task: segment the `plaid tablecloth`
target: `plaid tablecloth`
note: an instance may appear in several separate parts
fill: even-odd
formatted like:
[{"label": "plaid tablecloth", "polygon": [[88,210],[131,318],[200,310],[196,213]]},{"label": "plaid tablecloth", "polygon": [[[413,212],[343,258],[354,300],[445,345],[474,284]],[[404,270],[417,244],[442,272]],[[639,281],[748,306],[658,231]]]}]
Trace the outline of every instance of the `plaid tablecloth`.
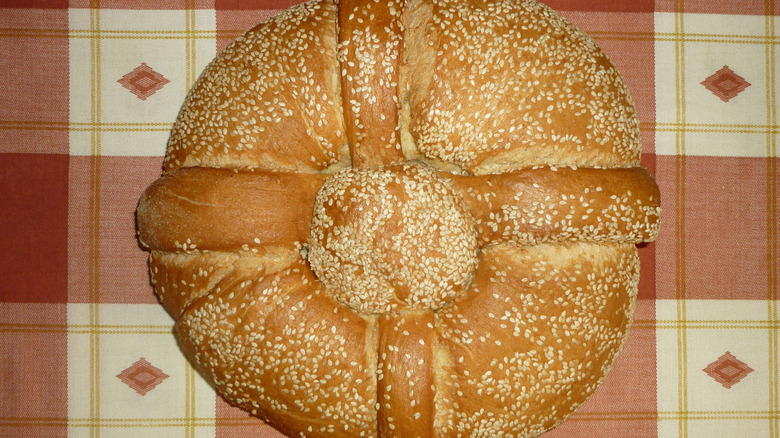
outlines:
[{"label": "plaid tablecloth", "polygon": [[[279,436],[273,429],[224,403],[182,357],[172,334],[172,321],[154,298],[147,276],[146,255],[135,241],[134,211],[140,192],[159,175],[167,135],[185,94],[207,62],[235,36],[296,0],[164,0],[156,2],[64,0],[1,0],[0,19],[0,437],[88,436],[118,437]],[[624,351],[603,386],[569,421],[544,437],[780,437],[780,321],[778,301],[778,136],[780,4],[777,0],[545,0],[597,40],[624,75],[638,107],[644,143],[643,164],[654,173],[662,191],[664,225],[658,241],[642,248],[641,292],[635,322]]]}]

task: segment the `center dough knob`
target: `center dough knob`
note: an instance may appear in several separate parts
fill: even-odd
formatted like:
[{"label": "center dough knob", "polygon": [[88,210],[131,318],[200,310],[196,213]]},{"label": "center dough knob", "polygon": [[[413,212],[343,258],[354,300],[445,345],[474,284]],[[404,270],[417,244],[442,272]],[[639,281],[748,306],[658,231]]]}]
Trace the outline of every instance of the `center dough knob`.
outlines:
[{"label": "center dough knob", "polygon": [[316,200],[309,241],[308,259],[313,270],[329,292],[339,301],[362,313],[379,313],[404,310],[430,310],[439,308],[465,291],[472,279],[477,266],[477,239],[474,220],[460,196],[433,169],[421,165],[408,164],[379,168],[363,168],[346,170],[331,176],[320,190]]}]

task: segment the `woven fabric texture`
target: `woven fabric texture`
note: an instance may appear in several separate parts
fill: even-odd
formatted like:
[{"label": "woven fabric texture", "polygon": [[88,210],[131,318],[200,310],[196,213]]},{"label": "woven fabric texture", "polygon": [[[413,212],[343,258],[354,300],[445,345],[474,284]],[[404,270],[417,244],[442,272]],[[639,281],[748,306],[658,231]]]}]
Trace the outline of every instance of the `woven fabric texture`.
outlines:
[{"label": "woven fabric texture", "polygon": [[[135,239],[134,211],[141,191],[159,175],[167,136],[186,93],[207,63],[228,43],[249,28],[297,0],[164,0],[157,2],[121,0],[1,0],[0,11],[0,436],[7,437],[192,437],[281,436],[260,421],[226,404],[184,359],[172,334],[172,321],[155,299],[147,275],[147,257]],[[780,27],[778,0],[548,0],[544,1],[596,39],[624,76],[638,108],[643,139],[643,163],[655,176],[662,192],[663,226],[657,242],[641,247],[642,274],[635,322],[624,350],[601,388],[568,421],[543,437],[780,437],[780,307],[778,303],[778,118]]]}]

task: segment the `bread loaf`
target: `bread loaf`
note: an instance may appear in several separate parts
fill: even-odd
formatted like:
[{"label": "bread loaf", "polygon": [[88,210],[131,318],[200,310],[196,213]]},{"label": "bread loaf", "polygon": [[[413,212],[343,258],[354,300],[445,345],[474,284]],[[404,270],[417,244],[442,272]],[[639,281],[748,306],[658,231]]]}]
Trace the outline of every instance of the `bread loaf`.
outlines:
[{"label": "bread loaf", "polygon": [[607,374],[627,335],[635,305],[639,274],[636,244],[655,240],[660,224],[660,195],[652,176],[639,165],[641,150],[638,122],[632,101],[618,72],[592,40],[552,10],[532,0],[312,0],[289,9],[248,31],[218,55],[190,91],[172,130],[161,176],[142,194],[137,211],[138,239],[150,252],[151,281],[160,300],[173,318],[183,352],[224,398],[293,437],[533,437],[559,424],[589,397]]}]

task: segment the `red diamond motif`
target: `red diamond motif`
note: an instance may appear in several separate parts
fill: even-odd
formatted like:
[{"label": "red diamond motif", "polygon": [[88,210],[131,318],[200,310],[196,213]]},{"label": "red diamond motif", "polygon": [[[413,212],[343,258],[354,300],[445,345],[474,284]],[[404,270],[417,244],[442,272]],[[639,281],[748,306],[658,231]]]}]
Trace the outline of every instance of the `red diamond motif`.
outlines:
[{"label": "red diamond motif", "polygon": [[730,388],[737,383],[754,370],[731,354],[730,352],[727,352],[702,370],[718,382],[722,384],[726,389]]},{"label": "red diamond motif", "polygon": [[169,377],[158,368],[152,365],[142,357],[132,365],[120,373],[117,377],[141,395],[145,395],[152,390],[164,380]]},{"label": "red diamond motif", "polygon": [[143,101],[161,89],[170,82],[162,75],[154,70],[145,63],[143,63],[117,81],[125,88],[133,93]]},{"label": "red diamond motif", "polygon": [[752,84],[750,83],[730,69],[728,66],[725,66],[701,82],[704,86],[723,101],[727,102],[739,94]]}]

